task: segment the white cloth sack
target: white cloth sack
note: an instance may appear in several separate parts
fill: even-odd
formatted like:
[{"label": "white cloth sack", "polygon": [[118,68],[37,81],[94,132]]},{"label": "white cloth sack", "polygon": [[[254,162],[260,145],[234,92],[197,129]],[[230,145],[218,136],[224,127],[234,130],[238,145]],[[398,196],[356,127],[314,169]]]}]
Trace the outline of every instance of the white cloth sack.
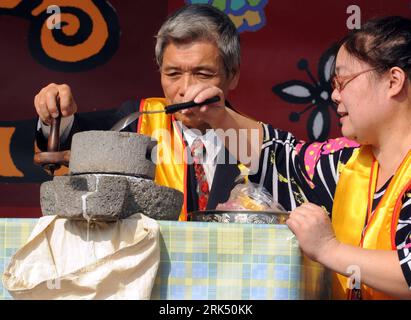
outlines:
[{"label": "white cloth sack", "polygon": [[159,226],[156,221],[141,214],[136,214],[126,219],[110,223],[96,222],[89,224],[85,221],[74,221],[54,216],[48,216],[40,218],[25,245],[15,253],[3,275],[3,285],[15,299],[150,299],[151,292],[160,261],[159,236]]}]

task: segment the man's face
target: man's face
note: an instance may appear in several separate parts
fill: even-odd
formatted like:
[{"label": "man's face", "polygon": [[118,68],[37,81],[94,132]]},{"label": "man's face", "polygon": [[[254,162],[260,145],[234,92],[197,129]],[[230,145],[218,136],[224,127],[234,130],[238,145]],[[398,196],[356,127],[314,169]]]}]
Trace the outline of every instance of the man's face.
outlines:
[{"label": "man's face", "polygon": [[[161,70],[161,82],[164,94],[168,104],[187,102],[185,95],[189,87],[198,84],[204,84],[220,88],[226,97],[228,91],[236,87],[238,80],[238,75],[228,77],[225,72],[222,60],[220,56],[219,51],[215,44],[209,41],[198,41],[185,44],[179,44],[171,43],[164,49],[163,60]],[[176,119],[183,122],[187,127],[194,128],[203,129],[208,126],[201,118],[198,113],[188,109],[175,114]]]}]

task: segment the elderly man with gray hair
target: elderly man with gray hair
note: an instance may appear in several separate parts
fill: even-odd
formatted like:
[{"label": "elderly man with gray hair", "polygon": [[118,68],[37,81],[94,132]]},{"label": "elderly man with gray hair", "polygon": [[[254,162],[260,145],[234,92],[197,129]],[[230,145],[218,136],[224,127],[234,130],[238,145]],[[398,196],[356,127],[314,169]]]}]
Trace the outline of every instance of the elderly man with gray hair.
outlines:
[{"label": "elderly man with gray hair", "polygon": [[[211,128],[217,129],[222,116],[226,114],[222,109],[231,108],[226,100],[229,91],[235,89],[239,80],[240,58],[240,46],[239,35],[235,26],[228,16],[219,10],[209,5],[189,5],[183,7],[167,18],[156,36],[155,56],[160,72],[164,98],[146,98],[136,102],[127,102],[114,112],[110,112],[102,118],[92,118],[76,113],[78,109],[70,88],[67,84],[49,84],[36,95],[34,103],[40,119],[36,136],[39,149],[46,149],[49,126],[52,117],[58,117],[56,98],[59,97],[62,120],[60,131],[62,144],[61,149],[68,149],[71,143],[71,138],[74,133],[87,130],[109,130],[118,120],[135,111],[144,111],[161,110],[171,104],[181,103],[193,100],[201,105],[206,99],[218,96],[220,101],[207,105],[214,107],[204,113],[204,107],[187,109],[171,114],[145,114],[125,129],[158,138],[158,132],[169,137],[160,137],[161,145],[158,150],[155,182],[184,192],[184,203],[179,220],[187,220],[187,213],[191,211],[215,209],[218,204],[227,201],[236,179],[240,175],[239,162],[229,154],[222,141]],[[233,111],[236,117],[241,117],[259,132],[261,125]],[[183,160],[191,157],[192,161],[177,161],[175,156],[166,156],[176,152],[182,154]],[[198,157],[193,153],[202,149]]]}]

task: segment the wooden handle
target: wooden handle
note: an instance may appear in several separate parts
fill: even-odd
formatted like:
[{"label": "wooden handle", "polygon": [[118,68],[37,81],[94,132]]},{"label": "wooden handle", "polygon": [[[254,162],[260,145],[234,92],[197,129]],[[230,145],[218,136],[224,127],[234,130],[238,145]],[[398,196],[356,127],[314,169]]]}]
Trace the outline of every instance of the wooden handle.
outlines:
[{"label": "wooden handle", "polygon": [[57,118],[52,118],[50,125],[51,126],[47,146],[47,152],[40,152],[35,154],[34,159],[34,163],[42,166],[45,171],[51,175],[63,165],[68,166],[70,155],[70,151],[66,151],[60,152],[60,136],[59,138],[60,130],[61,116],[60,101],[57,95],[56,102],[58,114]]},{"label": "wooden handle", "polygon": [[57,97],[56,102],[57,106],[58,116],[57,118],[52,118],[51,123],[50,134],[49,134],[47,151],[50,152],[55,152],[59,151],[60,147],[60,141],[59,137],[60,131],[61,116],[60,103],[59,97]]}]

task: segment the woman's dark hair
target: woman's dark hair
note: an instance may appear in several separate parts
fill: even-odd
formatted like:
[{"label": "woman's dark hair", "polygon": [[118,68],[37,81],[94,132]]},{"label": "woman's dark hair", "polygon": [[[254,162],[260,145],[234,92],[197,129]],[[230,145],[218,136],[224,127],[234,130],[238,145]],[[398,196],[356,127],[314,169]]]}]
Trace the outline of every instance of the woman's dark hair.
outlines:
[{"label": "woman's dark hair", "polygon": [[411,20],[407,18],[398,16],[390,16],[386,17],[371,19],[363,25],[361,29],[353,31],[349,34],[341,41],[341,45],[353,56],[375,68],[377,72],[381,74],[393,67],[397,66],[403,70],[408,75],[408,79],[411,79]]}]

